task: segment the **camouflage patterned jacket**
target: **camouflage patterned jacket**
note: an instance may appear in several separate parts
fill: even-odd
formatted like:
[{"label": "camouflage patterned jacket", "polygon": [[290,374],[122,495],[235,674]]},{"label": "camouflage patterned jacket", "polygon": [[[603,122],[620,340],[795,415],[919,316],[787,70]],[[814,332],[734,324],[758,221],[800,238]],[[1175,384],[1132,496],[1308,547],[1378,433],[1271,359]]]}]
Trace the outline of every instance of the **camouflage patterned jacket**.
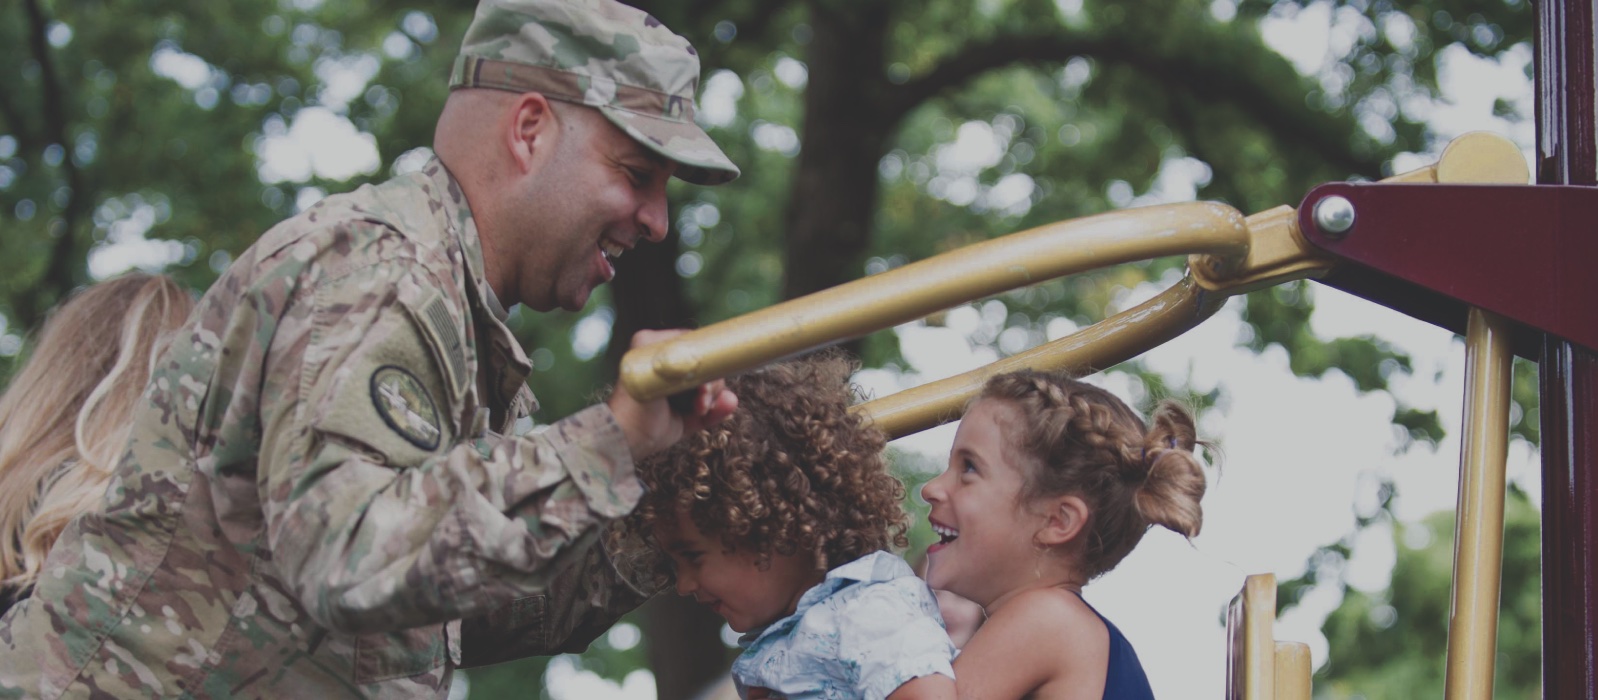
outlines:
[{"label": "camouflage patterned jacket", "polygon": [[641,491],[624,437],[605,405],[594,406],[533,434],[497,438],[533,409],[526,356],[491,309],[475,225],[461,190],[437,159],[420,172],[326,200],[265,233],[210,290],[153,375],[126,454],[109,487],[102,511],[73,522],[51,554],[33,596],[11,609],[0,628],[0,697],[442,697],[456,667],[579,649],[652,592],[605,550],[598,531],[633,507]]}]

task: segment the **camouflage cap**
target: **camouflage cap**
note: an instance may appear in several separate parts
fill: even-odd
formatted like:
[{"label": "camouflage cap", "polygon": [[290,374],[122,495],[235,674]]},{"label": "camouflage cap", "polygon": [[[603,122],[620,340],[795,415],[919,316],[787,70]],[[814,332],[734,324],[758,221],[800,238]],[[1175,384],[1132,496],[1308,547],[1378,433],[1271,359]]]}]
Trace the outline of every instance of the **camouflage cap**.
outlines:
[{"label": "camouflage cap", "polygon": [[675,175],[694,184],[717,185],[734,179],[740,171],[694,120],[694,101],[699,75],[699,57],[689,42],[646,13],[610,0],[481,0],[449,79],[451,89],[470,87],[541,93],[546,97],[595,107],[620,129],[649,149],[679,164]]}]

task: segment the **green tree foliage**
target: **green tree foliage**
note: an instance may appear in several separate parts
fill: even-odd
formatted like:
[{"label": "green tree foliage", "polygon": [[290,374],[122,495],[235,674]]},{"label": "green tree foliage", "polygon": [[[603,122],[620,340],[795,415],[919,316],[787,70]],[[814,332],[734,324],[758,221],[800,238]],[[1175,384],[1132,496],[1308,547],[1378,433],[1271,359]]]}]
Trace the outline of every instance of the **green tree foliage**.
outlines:
[{"label": "green tree foliage", "polygon": [[[1452,512],[1438,512],[1417,523],[1392,525],[1397,558],[1389,588],[1374,593],[1348,589],[1340,606],[1329,615],[1322,627],[1332,653],[1315,677],[1315,697],[1330,700],[1443,697],[1451,592],[1454,526]],[[1493,697],[1532,699],[1541,697],[1540,514],[1521,489],[1511,487],[1506,501],[1501,605]]]},{"label": "green tree foliage", "polygon": [[[541,422],[568,414],[601,394],[633,329],[709,323],[960,246],[1038,225],[1184,195],[1230,203],[1246,213],[1294,203],[1320,181],[1383,177],[1395,155],[1439,146],[1410,105],[1437,92],[1437,56],[1449,46],[1492,58],[1530,41],[1533,17],[1526,0],[642,0],[632,0],[695,42],[704,62],[705,124],[745,173],[721,189],[672,186],[673,231],[665,244],[635,251],[621,260],[620,278],[579,314],[516,314],[511,323],[534,362]],[[7,376],[46,310],[70,290],[95,278],[98,252],[144,239],[145,262],[202,291],[260,232],[317,196],[382,179],[424,157],[471,2],[286,0],[207,4],[192,0],[19,0],[0,5],[0,341],[0,377]],[[1174,280],[1183,261],[1166,259],[1092,272],[979,302],[984,322],[972,340],[1002,356],[1039,343],[1053,324],[1080,327],[1101,319],[1140,284]],[[1246,347],[1282,346],[1300,376],[1345,372],[1362,391],[1380,391],[1413,367],[1405,353],[1375,337],[1321,338],[1308,328],[1314,286],[1297,283],[1245,297]],[[618,681],[649,658],[663,696],[679,697],[725,664],[714,623],[656,624],[649,609],[637,620],[649,633],[640,648],[598,650],[586,667]],[[349,121],[350,140],[368,140],[377,158],[368,172],[273,172],[269,154],[279,139],[310,117]],[[1262,40],[1260,22],[1314,5],[1329,6],[1343,39],[1323,74],[1304,77]],[[527,691],[544,672],[542,660],[472,672],[476,696]],[[905,367],[896,336],[885,331],[854,345],[868,367]],[[1435,442],[1443,433],[1435,415],[1398,403],[1393,420],[1415,439]],[[1142,403],[1191,390],[1130,363],[1112,370],[1138,376]],[[1535,382],[1517,384],[1517,433],[1535,441]],[[961,159],[961,143],[986,143],[988,158]],[[1209,406],[1225,388],[1191,399]]]},{"label": "green tree foliage", "polygon": [[[20,0],[0,8],[0,164],[0,311],[13,338],[37,325],[45,311],[70,290],[91,280],[92,252],[108,244],[149,239],[139,258],[145,267],[164,269],[199,291],[206,288],[230,259],[273,223],[295,212],[297,198],[307,190],[335,191],[385,176],[392,161],[412,147],[426,145],[445,89],[439,72],[456,50],[469,13],[361,1],[218,4],[181,1],[129,2],[122,0]],[[263,171],[264,151],[311,106],[341,115],[376,140],[380,166],[344,182],[323,182],[313,174],[284,181]],[[372,82],[352,92],[328,81],[372,72]],[[16,350],[0,353],[0,376],[8,375]],[[417,104],[400,110],[401,98]]]}]

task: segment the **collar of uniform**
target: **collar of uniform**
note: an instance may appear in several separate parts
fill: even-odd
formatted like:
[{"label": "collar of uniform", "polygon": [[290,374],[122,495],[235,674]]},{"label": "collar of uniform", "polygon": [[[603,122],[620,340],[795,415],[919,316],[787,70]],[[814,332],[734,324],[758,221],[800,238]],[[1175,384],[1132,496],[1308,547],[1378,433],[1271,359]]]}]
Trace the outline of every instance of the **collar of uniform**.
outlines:
[{"label": "collar of uniform", "polygon": [[432,183],[436,201],[435,209],[458,242],[469,279],[467,283],[475,293],[470,295],[488,314],[481,341],[490,351],[503,357],[511,372],[495,372],[490,385],[504,394],[502,398],[507,402],[523,388],[532,368],[529,359],[508,328],[504,325],[510,316],[486,281],[481,242],[468,201],[458,183],[442,162],[435,156],[423,167],[422,172]]},{"label": "collar of uniform", "polygon": [[491,286],[485,284],[480,286],[484,293],[484,303],[488,310],[501,324],[509,320],[509,313],[497,298]]},{"label": "collar of uniform", "polygon": [[444,164],[435,155],[423,167],[421,173],[431,181],[434,200],[434,209],[440,213],[450,232],[458,241],[471,284],[478,290],[480,298],[489,298],[483,291],[488,289],[485,272],[481,242],[470,207],[463,190]]}]

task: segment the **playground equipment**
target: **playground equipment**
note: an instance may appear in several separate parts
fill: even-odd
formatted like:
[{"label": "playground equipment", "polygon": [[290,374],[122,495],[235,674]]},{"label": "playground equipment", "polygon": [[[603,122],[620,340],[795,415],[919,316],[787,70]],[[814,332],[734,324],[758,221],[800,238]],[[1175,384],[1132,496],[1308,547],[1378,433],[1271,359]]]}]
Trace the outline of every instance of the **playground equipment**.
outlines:
[{"label": "playground equipment", "polygon": [[[1312,189],[1296,207],[1283,206],[1250,216],[1216,203],[1175,204],[1121,211],[1053,224],[960,249],[631,351],[622,362],[621,381],[635,397],[657,398],[833,342],[880,330],[992,294],[1095,268],[1168,255],[1188,255],[1188,275],[1156,298],[1069,336],[971,372],[869,402],[858,408],[893,438],[948,422],[990,375],[1024,367],[1092,372],[1125,361],[1190,329],[1214,314],[1228,297],[1292,280],[1311,278],[1466,336],[1466,391],[1445,697],[1454,700],[1492,696],[1501,566],[1511,364],[1515,354],[1539,363],[1543,474],[1543,697],[1598,699],[1598,321],[1598,277],[1589,270],[1598,249],[1598,92],[1595,88],[1593,3],[1539,2],[1537,184],[1531,186],[1524,159],[1511,143],[1490,134],[1469,134],[1451,142],[1436,164],[1375,183],[1327,183]],[[1250,577],[1231,610],[1228,697],[1249,700],[1308,698],[1308,650],[1277,644],[1270,633],[1275,611],[1275,577]]]},{"label": "playground equipment", "polygon": [[1273,627],[1276,608],[1276,581],[1272,573],[1247,576],[1243,589],[1228,606],[1227,623],[1229,644],[1226,679],[1228,700],[1311,700],[1311,661],[1308,646],[1301,642],[1275,641]]}]

